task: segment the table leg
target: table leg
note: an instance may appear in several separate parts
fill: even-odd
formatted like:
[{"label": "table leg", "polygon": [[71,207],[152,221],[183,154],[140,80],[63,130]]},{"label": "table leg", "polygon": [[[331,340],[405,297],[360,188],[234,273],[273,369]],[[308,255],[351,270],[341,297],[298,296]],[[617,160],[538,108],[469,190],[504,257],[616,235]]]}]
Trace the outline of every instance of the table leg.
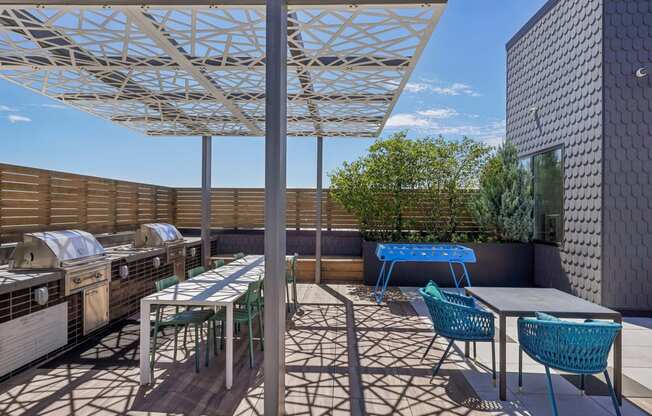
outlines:
[{"label": "table leg", "polygon": [[[618,402],[622,407],[622,329],[618,334],[615,340],[614,345],[614,388]],[[614,320],[617,323],[622,324],[622,317]]]},{"label": "table leg", "polygon": [[468,341],[466,341],[465,344],[465,350],[464,354],[467,359],[470,355],[470,345]]},{"label": "table leg", "polygon": [[226,387],[229,391],[231,389],[233,381],[233,304],[228,304],[226,307],[226,372]]},{"label": "table leg", "polygon": [[150,307],[149,303],[143,302],[141,300],[140,311],[140,384],[143,385],[151,383],[151,372],[149,359],[150,347]]},{"label": "table leg", "polygon": [[499,350],[500,348],[499,357],[499,394],[500,400],[504,401],[507,400],[506,388],[507,384],[506,363],[506,317],[500,313],[499,318]]}]

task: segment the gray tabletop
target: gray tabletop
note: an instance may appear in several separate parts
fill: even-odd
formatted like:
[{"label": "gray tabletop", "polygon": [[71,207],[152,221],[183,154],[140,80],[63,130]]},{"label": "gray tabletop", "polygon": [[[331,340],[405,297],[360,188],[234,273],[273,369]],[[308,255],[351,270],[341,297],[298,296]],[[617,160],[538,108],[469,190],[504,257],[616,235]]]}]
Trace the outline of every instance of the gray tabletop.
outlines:
[{"label": "gray tabletop", "polygon": [[506,316],[524,316],[531,315],[535,312],[545,312],[559,317],[576,318],[589,317],[607,319],[617,319],[621,316],[618,312],[582,299],[556,289],[546,288],[513,288],[491,287],[467,287],[466,291],[496,312]]}]

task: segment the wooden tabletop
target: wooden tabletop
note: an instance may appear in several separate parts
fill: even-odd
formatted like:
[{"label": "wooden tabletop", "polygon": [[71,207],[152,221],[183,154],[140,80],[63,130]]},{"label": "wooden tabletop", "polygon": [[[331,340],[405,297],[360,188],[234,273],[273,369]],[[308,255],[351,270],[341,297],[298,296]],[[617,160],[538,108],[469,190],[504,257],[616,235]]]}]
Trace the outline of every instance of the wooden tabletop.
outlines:
[{"label": "wooden tabletop", "polygon": [[492,287],[467,287],[466,292],[479,300],[497,313],[507,316],[523,316],[532,315],[536,312],[544,312],[558,317],[575,318],[590,317],[600,319],[618,319],[622,316],[618,312],[593,303],[559,290],[550,288],[514,288]]},{"label": "wooden tabletop", "polygon": [[250,283],[254,282],[261,278],[264,273],[264,256],[252,255],[238,260],[216,269],[211,270],[159,292],[150,295],[142,299],[142,302],[153,304],[211,306],[223,306],[232,303],[246,292]]}]

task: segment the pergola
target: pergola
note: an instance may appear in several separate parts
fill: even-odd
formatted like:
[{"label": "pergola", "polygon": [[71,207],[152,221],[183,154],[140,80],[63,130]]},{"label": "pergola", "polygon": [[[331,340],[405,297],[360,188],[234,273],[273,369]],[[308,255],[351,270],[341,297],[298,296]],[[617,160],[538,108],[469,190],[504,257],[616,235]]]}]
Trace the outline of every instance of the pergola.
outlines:
[{"label": "pergola", "polygon": [[378,137],[447,4],[445,0],[175,0],[38,0],[0,0],[0,77],[74,107],[150,136],[202,136],[202,245],[205,264],[210,253],[211,136],[265,136],[265,365],[265,414],[281,414],[284,400],[284,346],[285,316],[284,299],[286,179],[286,136],[317,137],[316,282],[320,280],[322,159],[323,137]]}]

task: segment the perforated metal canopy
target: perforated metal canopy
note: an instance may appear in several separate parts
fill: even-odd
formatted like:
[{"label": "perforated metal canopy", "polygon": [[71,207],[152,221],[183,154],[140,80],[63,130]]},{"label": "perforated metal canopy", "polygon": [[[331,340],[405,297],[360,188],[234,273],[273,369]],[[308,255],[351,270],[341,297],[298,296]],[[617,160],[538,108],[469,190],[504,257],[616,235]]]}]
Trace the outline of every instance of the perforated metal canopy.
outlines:
[{"label": "perforated metal canopy", "polygon": [[[212,2],[191,1],[169,2],[104,1],[23,1],[19,3],[0,0],[0,77],[82,110],[151,136],[263,136],[265,111],[265,7],[261,0]],[[415,3],[387,0],[375,2],[356,1],[354,5],[328,1],[290,1],[288,20],[288,136],[332,136],[373,137],[379,135],[445,6],[444,0]]]}]

